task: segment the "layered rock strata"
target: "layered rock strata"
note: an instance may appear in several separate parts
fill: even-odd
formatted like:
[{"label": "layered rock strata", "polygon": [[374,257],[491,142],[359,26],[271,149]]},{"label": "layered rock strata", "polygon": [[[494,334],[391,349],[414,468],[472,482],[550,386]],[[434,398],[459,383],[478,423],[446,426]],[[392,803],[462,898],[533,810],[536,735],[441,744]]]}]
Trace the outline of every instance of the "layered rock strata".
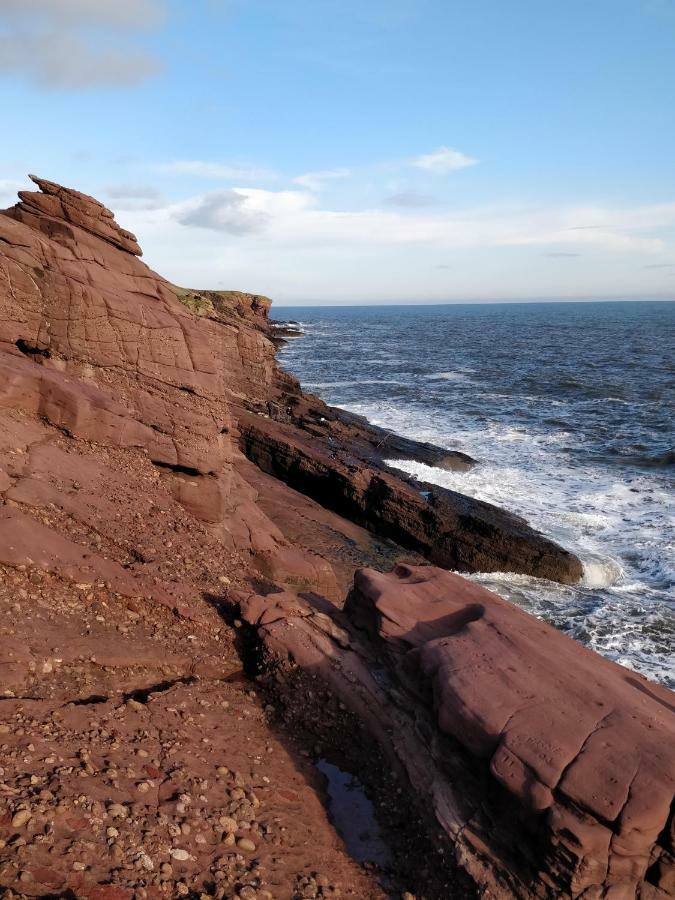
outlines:
[{"label": "layered rock strata", "polygon": [[294,596],[284,592],[241,597],[242,616],[258,630],[273,677],[294,668],[323,681],[364,722],[375,740],[388,751],[391,764],[404,770],[422,809],[432,812],[459,864],[468,870],[485,898],[665,898],[673,894],[675,874],[673,804],[675,789],[675,706],[672,693],[598,656],[488,591],[452,573],[429,567],[398,566],[389,575],[366,569],[358,571],[343,614],[315,596]]},{"label": "layered rock strata", "polygon": [[[577,647],[502,601],[467,598],[474,586],[428,568],[388,577],[360,574],[344,615],[338,612],[356,568],[431,561],[467,571],[502,568],[571,583],[582,574],[579,560],[503,510],[417,482],[392,468],[386,460],[411,459],[442,467],[467,468],[474,461],[459,453],[402,439],[304,394],[296,380],[275,367],[267,298],[245,293],[185,290],[175,287],[143,264],[135,237],[118,226],[109,209],[83,194],[35,177],[38,188],[0,215],[0,747],[0,892],[9,897],[72,896],[102,900],[183,896],[383,896],[376,878],[349,859],[324,810],[320,786],[290,731],[277,722],[274,690],[262,702],[241,670],[248,648],[234,618],[239,600],[270,651],[324,678],[375,734],[402,780],[432,799],[453,854],[494,896],[625,896],[627,891],[672,891],[672,845],[660,823],[671,792],[668,720],[650,711],[669,702],[667,693]],[[607,773],[597,771],[598,739],[607,739]],[[450,869],[437,882],[461,896]],[[414,889],[416,858],[403,885]],[[468,629],[474,643],[456,641]],[[443,886],[428,896],[450,896]]]}]

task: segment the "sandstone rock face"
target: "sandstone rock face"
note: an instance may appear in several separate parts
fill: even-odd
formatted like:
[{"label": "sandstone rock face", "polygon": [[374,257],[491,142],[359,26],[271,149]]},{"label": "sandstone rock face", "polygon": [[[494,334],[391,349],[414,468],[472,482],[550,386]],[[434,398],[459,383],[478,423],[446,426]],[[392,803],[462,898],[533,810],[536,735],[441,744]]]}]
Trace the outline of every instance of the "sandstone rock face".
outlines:
[{"label": "sandstone rock face", "polygon": [[268,652],[326,680],[389,750],[394,764],[403,765],[423,806],[431,810],[447,834],[459,863],[467,869],[487,897],[671,897],[674,877],[673,802],[675,791],[675,705],[672,693],[599,657],[488,591],[452,573],[428,567],[399,566],[390,574],[359,570],[343,615],[334,613],[316,599],[277,594],[242,598],[245,619],[256,625]]},{"label": "sandstone rock face", "polygon": [[[277,663],[322,679],[370,729],[397,772],[421,796],[430,835],[441,827],[449,848],[486,897],[662,897],[673,891],[673,735],[671,695],[580,647],[501,600],[448,572],[414,565],[384,576],[370,569],[358,573],[344,613],[338,609],[356,567],[425,560],[466,571],[505,569],[570,582],[581,575],[580,561],[505,511],[413,480],[386,466],[391,454],[445,468],[468,468],[474,461],[453,451],[400,439],[304,394],[294,377],[275,369],[267,298],[244,293],[177,289],[142,263],[137,242],[96,199],[35,177],[40,192],[24,192],[17,206],[0,213],[0,633],[2,790],[0,794],[0,892],[9,896],[161,896],[198,895],[217,880],[228,897],[245,875],[248,894],[267,883],[258,863],[244,864],[215,826],[234,811],[223,806],[211,751],[226,757],[217,777],[264,792],[270,815],[262,828],[253,816],[235,840],[254,842],[279,896],[316,896],[321,885],[307,873],[325,862],[330,876],[360,898],[383,896],[373,877],[351,863],[323,813],[316,786],[304,797],[295,772],[311,784],[307,763],[292,750],[271,772],[296,784],[291,793],[255,775],[265,741],[279,748],[264,703],[234,696],[228,674],[242,670],[241,632],[231,626],[239,607]],[[124,834],[101,854],[103,825]],[[235,779],[234,763],[252,771]]]},{"label": "sandstone rock face", "polygon": [[402,478],[389,469],[341,450],[335,439],[317,438],[292,426],[249,414],[239,413],[243,452],[262,469],[342,515],[421,554],[436,564],[463,571],[512,571],[572,584],[580,579],[583,569],[578,559],[528,526],[524,520],[488,504],[433,485]]},{"label": "sandstone rock face", "polygon": [[[238,449],[230,402],[237,397],[263,398],[272,380],[274,349],[263,330],[270,301],[253,295],[210,292],[211,313],[198,317],[179,300],[178,291],[137,258],[141,253],[132,235],[117,226],[110,212],[94,199],[42,179],[33,178],[43,193],[23,192],[21,202],[0,217],[0,408],[21,410],[38,416],[70,436],[108,446],[140,448],[164,470],[204,480],[197,490],[177,482],[174,493],[189,503],[192,512],[223,532],[224,543],[259,556],[268,571],[278,550],[286,570],[293,554],[275,527],[255,507],[255,494],[232,473],[231,462]],[[259,553],[244,523],[255,520]],[[312,560],[297,561],[305,577]]]}]

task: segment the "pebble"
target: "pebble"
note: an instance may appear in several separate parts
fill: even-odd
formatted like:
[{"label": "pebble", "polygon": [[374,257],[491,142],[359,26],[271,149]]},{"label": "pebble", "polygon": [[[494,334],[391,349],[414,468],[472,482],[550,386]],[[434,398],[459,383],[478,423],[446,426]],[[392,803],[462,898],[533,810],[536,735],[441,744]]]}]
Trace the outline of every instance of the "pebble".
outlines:
[{"label": "pebble", "polygon": [[238,823],[232,818],[227,816],[223,816],[219,818],[219,824],[222,826],[223,830],[229,833],[232,832],[236,832],[238,828]]},{"label": "pebble", "polygon": [[109,806],[107,811],[109,816],[113,818],[127,818],[129,813],[128,809],[124,804],[114,803]]},{"label": "pebble", "polygon": [[175,848],[170,851],[171,857],[179,861],[185,861],[190,859],[190,854],[185,849],[179,848]]},{"label": "pebble", "polygon": [[11,821],[12,827],[18,828],[23,826],[30,820],[32,815],[30,810],[26,809],[21,809],[16,812]]},{"label": "pebble", "polygon": [[152,871],[154,868],[154,864],[151,858],[143,851],[141,851],[137,858],[141,866],[148,871]]},{"label": "pebble", "polygon": [[254,842],[247,838],[242,838],[237,841],[237,847],[242,850],[248,852],[253,852],[256,850],[256,846]]}]

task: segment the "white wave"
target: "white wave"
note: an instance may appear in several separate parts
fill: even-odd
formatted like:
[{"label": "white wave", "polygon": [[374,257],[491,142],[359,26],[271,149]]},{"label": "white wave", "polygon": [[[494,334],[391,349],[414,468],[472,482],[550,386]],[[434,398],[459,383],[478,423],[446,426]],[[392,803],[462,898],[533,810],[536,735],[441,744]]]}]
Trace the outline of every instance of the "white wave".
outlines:
[{"label": "white wave", "polygon": [[461,371],[449,371],[447,372],[440,372],[431,374],[424,376],[428,380],[440,380],[460,382],[466,382],[471,380],[466,373]]},{"label": "white wave", "polygon": [[360,379],[351,381],[347,380],[342,381],[324,382],[307,382],[302,384],[304,388],[312,390],[330,388],[336,387],[340,388],[345,387],[357,387],[363,385],[373,385],[382,384],[389,385],[406,386],[406,382],[398,380],[382,379]]},{"label": "white wave", "polygon": [[622,579],[623,575],[623,569],[615,560],[602,560],[596,559],[594,560],[582,560],[583,572],[582,584],[587,587],[596,588],[612,586]]}]

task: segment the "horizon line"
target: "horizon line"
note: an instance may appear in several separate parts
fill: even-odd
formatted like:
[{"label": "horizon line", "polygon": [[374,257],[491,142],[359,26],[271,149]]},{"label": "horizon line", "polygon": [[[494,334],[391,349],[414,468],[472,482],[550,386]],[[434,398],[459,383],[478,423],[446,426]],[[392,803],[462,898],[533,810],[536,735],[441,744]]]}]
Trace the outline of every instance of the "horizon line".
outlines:
[{"label": "horizon line", "polygon": [[290,307],[295,308],[304,306],[309,307],[335,308],[344,307],[348,308],[378,306],[436,306],[459,305],[522,305],[542,303],[553,304],[613,303],[675,303],[675,297],[669,298],[657,298],[543,298],[514,300],[510,299],[501,300],[497,299],[464,300],[396,301],[334,302],[326,303],[319,301],[299,301],[293,302],[272,300],[274,308]]}]

